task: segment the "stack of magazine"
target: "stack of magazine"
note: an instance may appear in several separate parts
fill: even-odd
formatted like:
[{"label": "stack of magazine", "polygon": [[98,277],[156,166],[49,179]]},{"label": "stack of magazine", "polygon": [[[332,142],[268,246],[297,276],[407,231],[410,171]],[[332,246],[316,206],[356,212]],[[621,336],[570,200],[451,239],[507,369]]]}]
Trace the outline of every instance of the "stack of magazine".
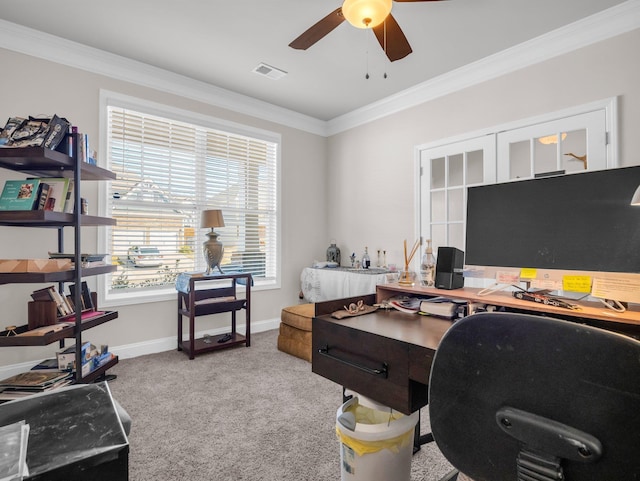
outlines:
[{"label": "stack of magazine", "polygon": [[42,370],[32,370],[9,377],[0,381],[0,400],[4,401],[22,398],[30,395],[55,389],[72,383],[72,374],[67,371],[63,371],[47,369]]}]

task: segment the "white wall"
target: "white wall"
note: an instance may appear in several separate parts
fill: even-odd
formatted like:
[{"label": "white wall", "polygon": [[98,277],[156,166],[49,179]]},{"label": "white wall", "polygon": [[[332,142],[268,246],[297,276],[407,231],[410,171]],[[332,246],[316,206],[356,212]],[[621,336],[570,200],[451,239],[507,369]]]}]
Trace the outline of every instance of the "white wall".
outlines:
[{"label": "white wall", "polygon": [[[328,139],[191,100],[0,49],[0,63],[8,74],[0,76],[0,119],[15,115],[60,114],[78,125],[94,139],[98,138],[98,92],[102,88],[277,132],[282,135],[282,289],[254,293],[253,299],[253,321],[259,322],[278,318],[281,307],[296,303],[301,269],[315,259],[322,259],[330,239],[336,239],[345,262],[352,251],[360,255],[367,245],[374,261],[377,249],[387,249],[387,262],[401,262],[403,238],[410,243],[418,236],[414,230],[414,155],[416,146],[511,121],[619,95],[620,165],[640,164],[640,69],[636,53],[640,45],[640,29],[628,33],[429,102],[333,136]],[[176,332],[175,301],[119,307],[120,318],[88,332],[88,339],[115,347],[149,343],[162,338],[170,348]],[[4,228],[0,229],[0,250],[2,258],[44,257],[55,245],[55,233],[38,229]],[[35,286],[0,286],[0,304],[5,325],[24,323],[29,295]],[[56,346],[39,348],[4,348],[0,350],[0,367],[50,357]],[[226,327],[227,317],[219,316],[202,325],[202,329]],[[84,249],[96,250],[95,233],[86,230]],[[89,187],[85,196],[95,205],[95,190]],[[0,172],[0,181],[8,177],[7,172]]]},{"label": "white wall", "polygon": [[361,253],[365,245],[371,250],[387,249],[387,262],[401,264],[403,239],[413,244],[418,235],[415,231],[414,186],[414,148],[420,145],[530,117],[612,97],[619,96],[619,166],[640,164],[640,64],[637,53],[640,46],[640,29],[477,85],[333,136],[329,139],[328,158],[331,175],[328,198],[329,228],[343,251]]},{"label": "white wall", "polygon": [[[57,114],[67,118],[90,136],[92,142],[97,142],[99,135],[98,101],[100,89],[106,89],[278,133],[282,136],[281,170],[282,288],[273,290],[254,291],[252,297],[252,320],[258,326],[260,322],[279,319],[281,308],[298,302],[301,269],[311,264],[316,253],[324,253],[329,241],[326,225],[326,138],[183,98],[6,50],[0,49],[0,64],[5,75],[0,75],[0,121],[2,125],[9,116],[46,115]],[[86,339],[95,343],[107,343],[113,348],[165,339],[164,346],[175,347],[176,325],[176,300],[133,306],[120,306],[118,319],[86,332]],[[9,259],[34,257],[47,258],[49,250],[56,250],[56,234],[54,229],[33,229],[0,227],[0,257]],[[1,326],[25,324],[30,291],[42,286],[26,284],[0,286]],[[57,348],[57,343],[51,346],[36,348],[9,347],[0,349],[0,367],[51,357]],[[198,324],[198,330],[228,329],[230,318],[228,314],[210,317]],[[83,228],[83,252],[97,252],[96,228]],[[82,196],[88,198],[90,207],[97,205],[97,187],[84,182]],[[25,178],[22,174],[0,170],[0,185],[8,178]],[[65,236],[74,235],[70,230]],[[241,324],[244,317],[238,317]]]}]

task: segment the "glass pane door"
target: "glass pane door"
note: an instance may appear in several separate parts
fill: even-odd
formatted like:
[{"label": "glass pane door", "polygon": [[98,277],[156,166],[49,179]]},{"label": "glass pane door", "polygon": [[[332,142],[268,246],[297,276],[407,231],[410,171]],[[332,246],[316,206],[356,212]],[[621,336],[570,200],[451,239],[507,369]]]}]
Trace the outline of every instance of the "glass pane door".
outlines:
[{"label": "glass pane door", "polygon": [[605,109],[595,111],[498,133],[497,137],[498,171],[498,182],[531,178],[541,174],[562,171],[568,173],[586,170],[598,170],[607,168],[606,120]]},{"label": "glass pane door", "polygon": [[479,138],[462,141],[420,151],[420,234],[423,239],[432,239],[434,251],[443,246],[456,247],[464,251],[465,236],[466,192],[467,187],[495,182],[495,136],[485,136]]}]

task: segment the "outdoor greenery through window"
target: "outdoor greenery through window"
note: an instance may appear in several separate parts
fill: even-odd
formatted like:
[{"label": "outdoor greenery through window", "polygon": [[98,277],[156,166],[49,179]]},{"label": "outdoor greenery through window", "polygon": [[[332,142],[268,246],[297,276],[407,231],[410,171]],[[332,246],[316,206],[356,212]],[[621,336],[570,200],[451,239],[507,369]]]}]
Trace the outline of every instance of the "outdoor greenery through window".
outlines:
[{"label": "outdoor greenery through window", "polygon": [[201,211],[208,209],[222,209],[225,226],[215,229],[225,249],[221,267],[225,273],[252,272],[255,284],[268,283],[276,279],[277,233],[277,177],[278,139],[267,140],[170,119],[108,104],[107,150],[108,168],[118,176],[111,183],[107,215],[117,220],[117,225],[111,228],[107,247],[119,269],[110,276],[107,294],[139,294],[143,291],[155,291],[174,287],[175,279],[180,272],[203,272],[205,268],[202,246],[208,229],[200,228]]}]

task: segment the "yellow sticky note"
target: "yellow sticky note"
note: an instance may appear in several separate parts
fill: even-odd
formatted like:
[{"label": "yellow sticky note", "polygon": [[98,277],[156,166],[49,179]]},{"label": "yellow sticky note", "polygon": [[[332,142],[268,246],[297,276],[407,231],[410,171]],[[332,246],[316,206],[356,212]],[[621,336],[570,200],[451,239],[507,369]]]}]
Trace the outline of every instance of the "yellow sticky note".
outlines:
[{"label": "yellow sticky note", "polygon": [[520,277],[522,278],[529,279],[535,279],[537,276],[537,269],[533,268],[523,268],[520,273]]},{"label": "yellow sticky note", "polygon": [[563,290],[566,290],[574,292],[591,293],[591,276],[563,276]]}]

